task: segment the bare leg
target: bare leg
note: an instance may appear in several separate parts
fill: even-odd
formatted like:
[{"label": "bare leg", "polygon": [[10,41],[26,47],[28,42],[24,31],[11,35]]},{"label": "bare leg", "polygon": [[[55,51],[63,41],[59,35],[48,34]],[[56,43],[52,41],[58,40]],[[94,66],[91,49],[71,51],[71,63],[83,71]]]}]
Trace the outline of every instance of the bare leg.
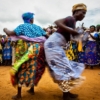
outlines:
[{"label": "bare leg", "polygon": [[72,100],[70,97],[68,92],[63,92],[63,100]]},{"label": "bare leg", "polygon": [[18,87],[17,94],[18,95],[13,96],[12,99],[15,100],[21,100],[21,87]]},{"label": "bare leg", "polygon": [[73,94],[69,92],[63,92],[63,100],[73,100],[79,96],[77,94]]},{"label": "bare leg", "polygon": [[91,65],[90,68],[93,69],[93,65]]},{"label": "bare leg", "polygon": [[32,86],[27,92],[33,95],[34,95],[34,86]]}]

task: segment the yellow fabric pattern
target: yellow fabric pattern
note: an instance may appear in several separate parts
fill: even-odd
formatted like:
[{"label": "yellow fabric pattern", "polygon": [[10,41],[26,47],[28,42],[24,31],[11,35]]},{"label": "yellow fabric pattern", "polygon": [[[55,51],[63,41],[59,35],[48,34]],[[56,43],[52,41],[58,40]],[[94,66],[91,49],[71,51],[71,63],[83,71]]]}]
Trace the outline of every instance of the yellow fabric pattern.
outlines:
[{"label": "yellow fabric pattern", "polygon": [[0,42],[0,50],[2,50],[2,47]]},{"label": "yellow fabric pattern", "polygon": [[72,8],[72,12],[76,11],[74,10],[78,10],[82,9],[86,11],[87,11],[87,6],[85,4],[81,3],[77,4],[75,4]]},{"label": "yellow fabric pattern", "polygon": [[70,40],[70,46],[66,51],[65,49],[66,56],[67,56],[69,60],[74,60],[75,58],[75,57],[72,46],[72,42]]},{"label": "yellow fabric pattern", "polygon": [[81,39],[80,41],[79,39],[78,46],[78,50],[79,52],[83,52],[82,43]]}]

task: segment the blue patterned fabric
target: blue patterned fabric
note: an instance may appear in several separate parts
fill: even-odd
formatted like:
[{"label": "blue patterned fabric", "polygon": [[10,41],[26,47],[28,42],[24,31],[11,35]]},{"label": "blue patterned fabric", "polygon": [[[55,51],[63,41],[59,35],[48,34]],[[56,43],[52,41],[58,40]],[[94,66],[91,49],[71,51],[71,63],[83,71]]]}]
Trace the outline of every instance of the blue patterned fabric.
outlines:
[{"label": "blue patterned fabric", "polygon": [[85,68],[84,64],[72,61],[69,60],[66,56],[65,52],[62,47],[64,47],[66,45],[66,41],[64,37],[60,34],[55,32],[55,33],[52,34],[46,41],[44,45],[46,58],[48,64],[51,72],[51,74],[55,80],[69,80],[73,77],[74,78],[79,78],[80,76],[80,75],[84,69]]},{"label": "blue patterned fabric", "polygon": [[46,33],[41,27],[34,24],[26,23],[19,25],[15,30],[14,28],[14,32],[15,32],[17,36],[22,35],[33,38],[46,35]]},{"label": "blue patterned fabric", "polygon": [[98,65],[100,61],[100,56],[98,55],[99,49],[99,44],[95,41],[88,41],[85,46],[85,50],[84,53],[85,51],[84,55],[83,60],[84,58],[84,63],[87,65]]},{"label": "blue patterned fabric", "polygon": [[4,60],[8,60],[12,58],[12,48],[10,42],[11,41],[9,41],[5,43],[3,50],[3,58]]},{"label": "blue patterned fabric", "polygon": [[85,63],[85,52],[79,52],[78,55],[78,62],[81,63]]},{"label": "blue patterned fabric", "polygon": [[98,32],[97,34],[96,32],[94,35],[95,38],[98,38],[99,36]]}]

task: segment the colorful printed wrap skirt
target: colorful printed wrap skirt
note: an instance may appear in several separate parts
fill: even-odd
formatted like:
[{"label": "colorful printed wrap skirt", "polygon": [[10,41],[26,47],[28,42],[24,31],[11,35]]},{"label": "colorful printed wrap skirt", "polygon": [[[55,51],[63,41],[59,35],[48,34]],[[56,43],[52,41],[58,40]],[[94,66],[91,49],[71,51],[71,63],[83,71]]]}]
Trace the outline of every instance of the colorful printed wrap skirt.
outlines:
[{"label": "colorful printed wrap skirt", "polygon": [[77,55],[78,51],[77,50],[77,44],[71,41],[69,43],[70,45],[66,51],[65,49],[66,56],[67,56],[69,60],[77,61],[77,57],[78,59]]},{"label": "colorful printed wrap skirt", "polygon": [[20,87],[23,85],[28,86],[33,86],[38,84],[39,80],[40,80],[43,73],[44,73],[45,67],[45,61],[44,48],[43,43],[41,43],[27,42],[22,40],[18,40],[15,47],[15,63],[19,63],[22,59],[22,58],[27,52],[28,48],[32,45],[33,50],[34,54],[30,59],[21,64],[20,69],[19,67],[18,71],[15,76],[15,82],[17,82],[13,85],[17,84],[16,85]]},{"label": "colorful printed wrap skirt", "polygon": [[82,83],[84,79],[82,79],[84,78],[80,76],[83,71],[85,67],[84,64],[72,61],[69,60],[66,56],[64,49],[61,47],[65,47],[66,43],[66,41],[64,37],[59,33],[56,32],[54,33],[48,38],[44,44],[45,52],[46,59],[49,66],[50,71],[52,78],[53,76],[54,82],[58,83],[58,84],[60,88],[63,92],[67,92],[71,90],[72,88],[77,86]]}]

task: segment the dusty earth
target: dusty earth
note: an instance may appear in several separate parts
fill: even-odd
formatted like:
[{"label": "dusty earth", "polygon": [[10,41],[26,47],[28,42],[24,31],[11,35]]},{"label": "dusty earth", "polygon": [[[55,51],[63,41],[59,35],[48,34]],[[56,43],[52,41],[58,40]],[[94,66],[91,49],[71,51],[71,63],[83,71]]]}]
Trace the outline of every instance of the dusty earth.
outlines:
[{"label": "dusty earth", "polygon": [[[47,69],[47,67],[45,71],[45,72],[37,87],[35,87],[35,93],[36,94],[32,95],[28,93],[27,94],[27,90],[30,88],[24,87],[23,86],[22,93],[22,100],[62,100],[62,93],[59,89],[57,84],[54,83]],[[85,82],[81,85],[82,86],[76,88],[71,91],[73,93],[77,93],[79,95],[78,99],[81,100],[100,100],[100,73],[99,75],[100,71],[100,68],[96,66],[94,69],[90,69],[90,68],[85,69],[82,75],[87,77],[86,78]],[[9,69],[12,67],[8,66],[0,66],[0,100],[11,100],[11,97],[16,94],[16,89],[11,85],[10,80]]]}]

